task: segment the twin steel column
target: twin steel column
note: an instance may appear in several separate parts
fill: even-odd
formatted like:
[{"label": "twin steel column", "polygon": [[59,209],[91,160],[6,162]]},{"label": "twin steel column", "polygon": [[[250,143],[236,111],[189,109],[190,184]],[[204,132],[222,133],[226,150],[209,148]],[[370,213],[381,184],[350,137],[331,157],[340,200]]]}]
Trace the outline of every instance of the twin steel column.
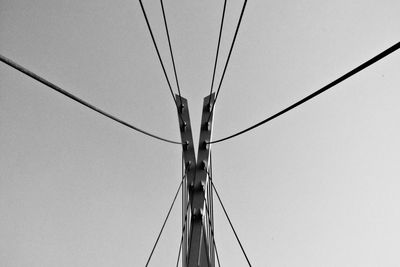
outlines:
[{"label": "twin steel column", "polygon": [[179,107],[178,112],[180,126],[181,138],[183,145],[183,150],[184,170],[186,174],[186,178],[183,183],[182,200],[182,227],[183,232],[182,255],[182,267],[214,267],[215,263],[213,235],[213,215],[212,188],[208,170],[210,158],[210,144],[207,144],[211,139],[213,115],[210,111],[215,97],[215,93],[209,96],[204,98],[198,150],[197,161],[195,154],[187,100],[178,96],[175,97]]}]

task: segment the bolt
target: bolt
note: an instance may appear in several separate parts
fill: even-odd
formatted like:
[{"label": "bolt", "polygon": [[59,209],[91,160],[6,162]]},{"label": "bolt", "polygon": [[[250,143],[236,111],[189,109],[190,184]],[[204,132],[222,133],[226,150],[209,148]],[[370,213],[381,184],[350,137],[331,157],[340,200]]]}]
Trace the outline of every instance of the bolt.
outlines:
[{"label": "bolt", "polygon": [[188,170],[190,170],[191,165],[191,161],[187,161],[186,163],[185,161],[185,168]]},{"label": "bolt", "polygon": [[207,163],[204,159],[201,164],[201,168],[204,170],[207,170]]},{"label": "bolt", "polygon": [[190,144],[189,141],[185,141],[183,145],[183,149],[186,150],[188,150],[189,144]]},{"label": "bolt", "polygon": [[203,149],[204,149],[208,150],[209,148],[209,140],[205,140],[203,143]]}]

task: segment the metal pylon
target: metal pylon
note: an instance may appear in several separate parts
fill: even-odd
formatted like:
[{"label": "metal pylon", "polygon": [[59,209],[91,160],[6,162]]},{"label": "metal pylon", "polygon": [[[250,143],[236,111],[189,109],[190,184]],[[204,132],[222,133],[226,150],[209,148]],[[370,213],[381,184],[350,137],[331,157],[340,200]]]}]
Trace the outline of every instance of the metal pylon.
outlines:
[{"label": "metal pylon", "polygon": [[212,187],[208,171],[210,155],[210,144],[207,143],[211,140],[213,116],[211,108],[215,98],[215,93],[209,96],[204,98],[197,159],[195,155],[188,105],[187,100],[176,95],[177,102],[181,104],[178,110],[182,119],[179,119],[181,136],[183,147],[184,170],[187,174],[183,184],[182,197],[182,226],[183,232],[182,255],[182,267],[215,267],[215,257],[213,237],[213,214]]}]

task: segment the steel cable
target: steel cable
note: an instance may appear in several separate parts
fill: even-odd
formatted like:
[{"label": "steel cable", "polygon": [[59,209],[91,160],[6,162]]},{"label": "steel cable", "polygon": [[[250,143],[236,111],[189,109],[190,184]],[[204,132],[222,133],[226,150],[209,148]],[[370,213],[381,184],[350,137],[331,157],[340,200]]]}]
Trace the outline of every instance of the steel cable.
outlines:
[{"label": "steel cable", "polygon": [[139,0],[140,5],[146,22],[150,35],[158,57],[160,63],[165,77],[169,88],[169,90],[176,106],[179,115],[182,122],[183,124],[183,120],[181,115],[179,111],[179,107],[175,97],[167,74],[159,50],[153,34],[146,12],[143,5],[142,0]]},{"label": "steel cable", "polygon": [[[208,266],[211,266],[210,257],[209,252],[208,254],[209,249],[206,238],[206,230],[204,224],[202,228],[202,233],[203,239],[202,239],[204,243],[206,252],[206,257]],[[200,244],[200,248],[198,258],[198,266],[201,266],[201,250],[202,246]]]},{"label": "steel cable", "polygon": [[174,197],[167,214],[156,240],[154,244],[148,259],[145,266],[147,267],[150,261],[156,247],[160,238],[164,228],[168,219],[175,202],[179,192],[182,186],[184,178],[186,177],[186,173],[185,173],[181,180],[181,181],[177,190]]},{"label": "steel cable", "polygon": [[223,71],[218,87],[215,98],[213,102],[209,117],[208,117],[207,121],[209,121],[213,112],[214,107],[218,97],[221,87],[227,68],[232,52],[236,39],[241,23],[245,9],[247,2],[247,0],[245,0],[243,4],[241,12],[235,32],[228,55]]},{"label": "steel cable", "polygon": [[[227,0],[224,0],[224,3],[222,15],[220,27],[218,40],[216,54],[214,63],[212,79],[210,91],[210,95],[211,96],[214,85],[214,82],[216,70],[218,58],[220,46],[221,39],[223,27],[225,15],[226,7]],[[211,101],[211,97],[210,97],[210,101]],[[210,102],[209,103],[210,105]]]},{"label": "steel cable", "polygon": [[220,267],[220,262],[218,253],[215,240],[214,231],[214,227],[211,221],[210,217],[210,213],[208,207],[208,203],[206,199],[205,200],[206,204],[205,204],[207,216],[208,218],[208,222],[209,226],[211,229],[211,233],[216,254],[217,258],[218,266]]},{"label": "steel cable", "polygon": [[179,265],[180,256],[182,247],[183,239],[183,235],[180,242],[179,250],[178,251],[178,255],[176,265],[176,267],[180,266]]},{"label": "steel cable", "polygon": [[348,72],[320,89],[300,100],[286,108],[273,115],[262,121],[252,126],[241,131],[224,138],[216,140],[209,142],[209,144],[213,144],[221,142],[227,140],[245,133],[270,121],[278,117],[300,105],[308,101],[331,88],[336,85],[359,72],[364,69],[382,59],[395,51],[400,48],[400,42],[396,43],[396,44],[385,50],[376,56],[363,63],[354,69]]},{"label": "steel cable", "polygon": [[186,209],[184,221],[182,229],[181,237],[180,246],[178,254],[178,257],[176,266],[178,267],[180,255],[183,241],[184,236],[184,232],[186,228],[187,216],[187,212],[189,208],[189,201],[186,208]]},{"label": "steel cable", "polygon": [[170,53],[171,58],[173,66],[174,74],[177,86],[177,88],[180,100],[180,104],[182,104],[180,87],[179,84],[176,68],[173,52],[171,43],[170,38],[167,21],[166,18],[163,2],[163,0],[160,0],[164,22],[165,27],[167,36]]},{"label": "steel cable", "polygon": [[237,241],[238,242],[243,253],[249,266],[251,267],[251,264],[245,251],[233,225],[228,214],[222,201],[216,189],[211,176],[207,170],[207,172],[210,178],[211,184],[216,194],[220,204],[228,221],[235,236]]},{"label": "steel cable", "polygon": [[8,65],[24,74],[45,85],[54,90],[75,101],[98,113],[123,125],[134,130],[142,133],[146,135],[169,143],[178,144],[183,144],[180,142],[174,141],[163,138],[155,135],[143,130],[112,115],[108,113],[80,98],[72,94],[51,82],[43,78],[15,62],[8,58],[0,54],[0,61]]}]

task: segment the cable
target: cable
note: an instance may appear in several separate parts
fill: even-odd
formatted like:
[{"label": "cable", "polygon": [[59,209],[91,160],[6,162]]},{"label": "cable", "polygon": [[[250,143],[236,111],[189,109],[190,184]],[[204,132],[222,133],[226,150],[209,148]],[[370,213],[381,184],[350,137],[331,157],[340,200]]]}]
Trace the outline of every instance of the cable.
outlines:
[{"label": "cable", "polygon": [[[141,7],[146,23],[148,27],[149,32],[151,36],[153,44],[156,50],[157,55],[167,82],[170,92],[178,111],[179,111],[179,109],[178,105],[174,96],[170,82],[163,63],[158,47],[156,42],[150,25],[143,5],[142,0],[139,0]],[[182,115],[178,112],[182,121],[182,123],[184,122],[182,118]]]},{"label": "cable", "polygon": [[158,243],[160,237],[162,233],[168,219],[171,211],[173,207],[179,192],[181,188],[183,183],[183,179],[185,178],[186,174],[182,177],[182,178],[180,183],[173,200],[171,204],[167,214],[160,231],[153,247],[146,264],[145,266],[147,267],[150,261],[154,251]]},{"label": "cable", "polygon": [[[205,246],[207,262],[208,266],[211,266],[210,257],[209,252],[208,254],[209,249],[206,238],[206,230],[204,225],[203,224],[202,231],[203,241]],[[202,247],[200,244],[200,250],[198,261],[199,265],[198,263],[198,266],[202,265],[200,264],[201,256],[201,247]]]},{"label": "cable", "polygon": [[169,143],[178,144],[183,144],[180,142],[174,141],[163,138],[147,132],[136,127],[104,111],[74,95],[70,93],[65,90],[41,77],[8,58],[0,54],[0,61],[8,65],[30,77],[43,84],[58,92],[71,99],[85,106],[102,115],[134,130],[142,133],[146,135]]},{"label": "cable", "polygon": [[146,12],[143,5],[142,0],[139,0],[144,17],[150,34],[152,39],[153,44],[156,50],[157,55],[167,82],[171,95],[174,100],[174,102],[176,102],[169,79],[164,66],[161,56],[159,52],[158,47],[156,42],[150,25],[148,20]]},{"label": "cable", "polygon": [[189,206],[189,201],[186,207],[184,222],[183,224],[181,236],[180,246],[178,255],[177,264],[176,266],[178,267],[180,254],[181,252],[182,245],[184,236],[184,232],[186,228],[187,217]]},{"label": "cable", "polygon": [[213,235],[213,241],[216,254],[217,258],[217,262],[219,267],[222,266],[220,264],[219,255],[217,249],[216,243]]},{"label": "cable", "polygon": [[176,267],[178,267],[180,258],[181,251],[182,247],[183,239],[183,234],[180,242],[180,244],[178,254],[177,260]]},{"label": "cable", "polygon": [[242,19],[245,9],[247,2],[247,0],[245,0],[242,7],[241,13],[239,19],[231,45],[229,52],[224,68],[220,81],[218,87],[215,99],[212,106],[209,117],[208,117],[207,121],[209,121],[211,117],[211,115],[215,106],[216,101],[218,97],[223,80],[225,75],[226,71],[231,55],[235,42]]},{"label": "cable", "polygon": [[302,104],[308,101],[331,88],[336,85],[364,69],[380,60],[400,48],[400,42],[396,43],[396,44],[385,50],[376,56],[365,62],[360,65],[359,66],[340,77],[311,94],[288,107],[275,114],[260,122],[250,127],[239,132],[224,138],[217,140],[209,142],[209,144],[212,144],[224,141],[245,133],[263,124],[272,120]]},{"label": "cable", "polygon": [[178,91],[179,96],[180,100],[180,104],[182,104],[182,100],[178,78],[176,69],[175,62],[173,54],[172,47],[170,39],[168,27],[165,12],[163,2],[163,0],[160,0],[164,22],[165,27],[168,41],[170,53],[172,61],[174,73]]},{"label": "cable", "polygon": [[[219,257],[215,240],[214,233],[214,229],[212,226],[212,234],[214,246],[217,258],[218,266],[220,267],[220,262]],[[210,177],[210,181],[212,182],[212,151],[210,151],[210,164],[209,171],[207,171],[208,176]],[[213,204],[213,199],[212,190],[211,191],[211,201]],[[206,204],[206,210],[210,218],[209,213],[207,206]],[[209,219],[209,223],[211,223],[210,219]]]},{"label": "cable", "polygon": [[225,208],[219,195],[217,190],[216,189],[211,176],[209,175],[211,179],[210,180],[213,188],[216,194],[220,204],[223,209],[225,215],[229,223],[237,240],[244,255],[249,266],[251,267],[251,264],[244,249],[238,236],[235,230],[229,217]]},{"label": "cable", "polygon": [[206,199],[205,200],[206,204],[205,205],[208,219],[208,223],[211,229],[211,233],[212,237],[215,250],[217,258],[218,266],[220,267],[220,262],[218,253],[215,240],[214,233],[214,227],[211,221],[210,217],[210,213],[208,207],[208,203]]},{"label": "cable", "polygon": [[[222,15],[220,27],[218,41],[217,45],[217,49],[215,59],[213,71],[211,86],[210,91],[210,96],[211,96],[214,84],[215,75],[216,71],[216,69],[218,58],[220,46],[221,36],[222,36],[222,32],[224,21],[227,0],[224,0],[224,3]],[[209,101],[211,101],[211,97],[210,99]],[[210,106],[210,102],[209,103]]]}]

